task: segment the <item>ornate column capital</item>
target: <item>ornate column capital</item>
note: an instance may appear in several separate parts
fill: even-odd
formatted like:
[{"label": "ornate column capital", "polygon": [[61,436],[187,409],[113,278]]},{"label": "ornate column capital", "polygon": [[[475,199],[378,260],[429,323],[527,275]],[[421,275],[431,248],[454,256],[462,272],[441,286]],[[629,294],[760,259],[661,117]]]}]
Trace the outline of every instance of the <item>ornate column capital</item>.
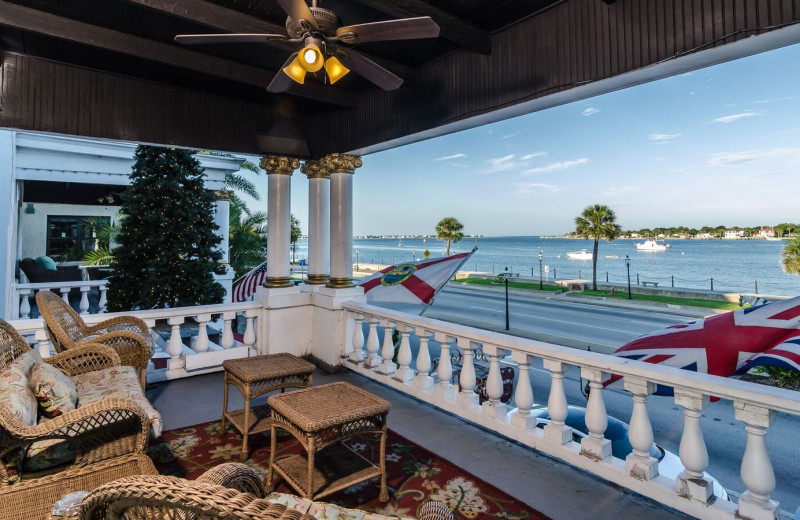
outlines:
[{"label": "ornate column capital", "polygon": [[234,193],[232,190],[213,190],[212,193],[216,201],[228,201],[232,200]]},{"label": "ornate column capital", "polygon": [[275,155],[267,155],[261,158],[259,165],[263,169],[269,174],[278,174],[291,176],[294,171],[300,167],[300,160],[294,157]]},{"label": "ornate column capital", "polygon": [[362,158],[358,156],[336,153],[326,155],[319,161],[325,163],[330,173],[345,173],[354,174],[356,168],[362,167],[363,163]]},{"label": "ornate column capital", "polygon": [[320,160],[305,160],[301,167],[301,171],[306,175],[308,179],[317,178],[330,178],[330,170],[327,163],[322,159]]}]

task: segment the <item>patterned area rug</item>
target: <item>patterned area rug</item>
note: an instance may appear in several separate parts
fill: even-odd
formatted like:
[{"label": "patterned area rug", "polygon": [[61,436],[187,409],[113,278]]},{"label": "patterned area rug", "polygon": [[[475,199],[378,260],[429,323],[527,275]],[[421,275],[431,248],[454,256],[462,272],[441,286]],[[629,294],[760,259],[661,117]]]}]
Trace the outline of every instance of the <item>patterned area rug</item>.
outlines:
[{"label": "patterned area rug", "polygon": [[[546,516],[513,499],[501,491],[389,430],[385,459],[386,457],[390,501],[385,504],[378,501],[379,487],[377,478],[351,487],[321,499],[348,508],[357,508],[385,515],[416,516],[419,505],[428,500],[435,500],[445,503],[453,510],[456,519],[477,519],[500,518],[510,520],[548,520]],[[149,454],[161,474],[195,479],[208,469],[223,462],[237,462],[242,438],[231,426],[221,438],[217,436],[220,426],[218,421],[166,432],[160,439],[151,443]],[[249,437],[250,457],[245,463],[258,471],[266,478],[269,459],[269,432]],[[345,442],[348,447],[370,460],[375,461],[379,450],[378,436],[354,436]],[[284,432],[278,436],[278,458],[301,452],[299,442]],[[282,492],[295,493],[282,479],[275,490]]]}]

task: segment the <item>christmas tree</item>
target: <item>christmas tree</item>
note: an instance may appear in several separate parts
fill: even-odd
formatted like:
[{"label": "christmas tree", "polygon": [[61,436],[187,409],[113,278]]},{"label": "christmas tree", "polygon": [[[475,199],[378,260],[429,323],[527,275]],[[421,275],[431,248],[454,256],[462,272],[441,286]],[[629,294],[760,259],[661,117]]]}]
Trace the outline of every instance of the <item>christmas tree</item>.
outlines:
[{"label": "christmas tree", "polygon": [[222,303],[225,289],[213,280],[212,273],[223,274],[226,268],[220,262],[222,255],[218,248],[221,239],[215,232],[218,228],[213,219],[213,196],[204,188],[203,169],[189,150],[146,146],[137,146],[130,187],[123,195],[121,211],[123,218],[112,265],[116,273],[109,279],[108,294],[108,309],[114,311],[189,306]]}]

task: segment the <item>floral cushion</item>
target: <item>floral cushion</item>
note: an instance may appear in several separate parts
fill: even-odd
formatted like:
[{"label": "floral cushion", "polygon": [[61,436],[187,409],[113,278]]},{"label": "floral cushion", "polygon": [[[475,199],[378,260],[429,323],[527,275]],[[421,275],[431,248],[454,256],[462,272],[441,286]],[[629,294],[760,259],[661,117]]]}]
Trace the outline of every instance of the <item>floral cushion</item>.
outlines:
[{"label": "floral cushion", "polygon": [[[266,500],[273,503],[279,503],[284,505],[289,509],[294,509],[304,514],[308,514],[319,520],[396,520],[398,516],[388,516],[367,512],[357,509],[348,509],[330,503],[318,501],[312,501],[308,499],[291,494],[274,492],[267,496]],[[414,520],[409,517],[398,517],[407,520]]]},{"label": "floral cushion", "polygon": [[77,402],[77,390],[72,380],[62,372],[53,366],[43,362],[34,365],[30,377],[30,387],[33,391],[39,406],[39,413],[46,418],[52,418],[76,408]]},{"label": "floral cushion", "polygon": [[78,400],[78,407],[85,406],[105,398],[129,398],[136,402],[142,409],[150,422],[151,430],[151,436],[155,438],[160,437],[162,430],[162,421],[159,412],[155,410],[143,393],[139,382],[139,378],[134,368],[127,366],[117,366],[78,375],[73,378],[77,390]]},{"label": "floral cushion", "polygon": [[32,366],[43,360],[36,350],[30,350],[16,359],[0,372],[0,403],[6,406],[17,419],[25,426],[34,426],[37,421],[37,403],[33,393],[29,387],[29,378]]},{"label": "floral cushion", "polygon": [[61,439],[44,439],[35,442],[30,445],[25,455],[23,463],[23,472],[38,471],[54,467],[74,461],[76,455],[69,443]]}]

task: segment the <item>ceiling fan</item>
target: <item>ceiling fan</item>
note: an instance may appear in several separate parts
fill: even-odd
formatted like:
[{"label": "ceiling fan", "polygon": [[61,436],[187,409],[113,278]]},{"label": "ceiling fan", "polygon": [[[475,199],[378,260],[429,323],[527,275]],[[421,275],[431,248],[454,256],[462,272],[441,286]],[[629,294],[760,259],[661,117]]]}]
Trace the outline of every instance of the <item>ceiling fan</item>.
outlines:
[{"label": "ceiling fan", "polygon": [[286,91],[293,81],[303,84],[307,73],[316,73],[324,67],[328,81],[333,84],[352,70],[384,90],[394,90],[402,84],[404,80],[349,47],[355,44],[380,41],[439,37],[439,26],[429,17],[418,17],[343,26],[338,16],[332,11],[317,7],[317,0],[313,0],[310,8],[304,0],[276,0],[288,15],[286,25],[287,34],[195,34],[177,35],[174,41],[184,44],[234,43],[253,42],[258,43],[285,42],[297,45],[300,49],[291,55],[281,67],[283,74],[278,73],[266,89],[271,93]]}]

